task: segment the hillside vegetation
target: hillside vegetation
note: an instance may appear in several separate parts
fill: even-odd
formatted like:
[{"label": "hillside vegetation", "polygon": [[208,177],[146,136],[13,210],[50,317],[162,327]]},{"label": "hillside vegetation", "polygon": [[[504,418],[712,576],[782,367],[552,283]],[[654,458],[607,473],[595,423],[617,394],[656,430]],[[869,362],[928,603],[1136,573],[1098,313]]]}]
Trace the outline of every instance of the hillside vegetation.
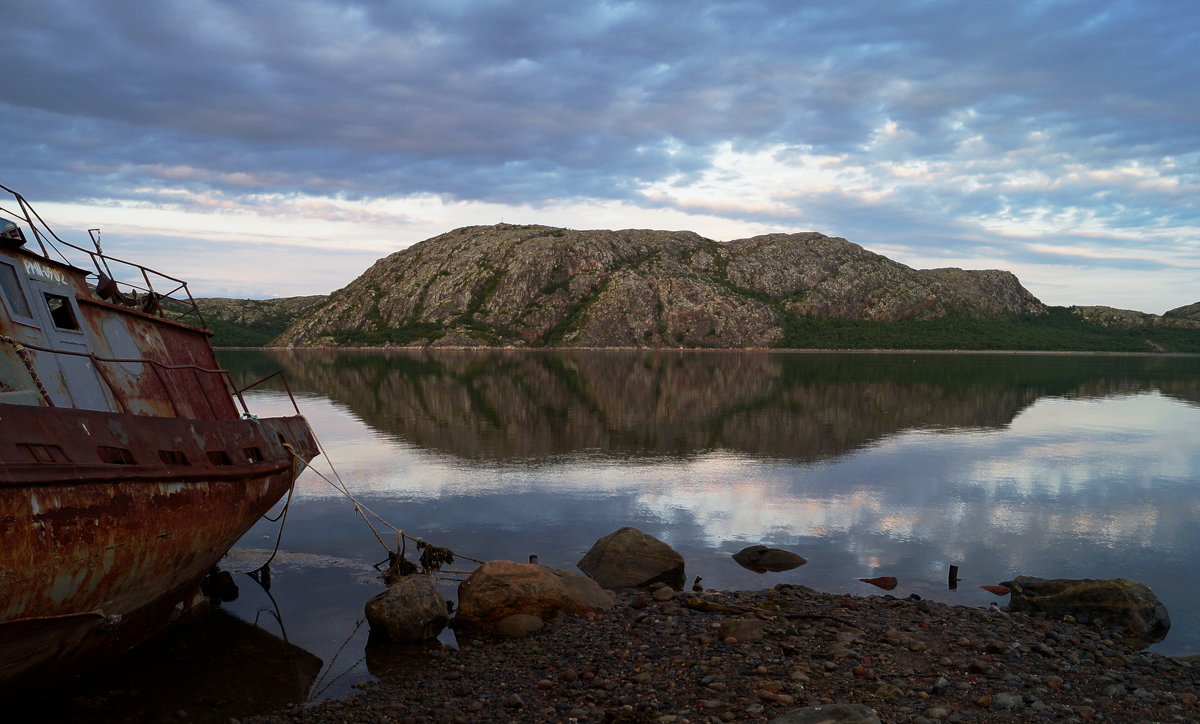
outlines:
[{"label": "hillside vegetation", "polygon": [[382,258],[356,280],[329,296],[267,301],[200,300],[221,345],[270,343],[277,346],[419,346],[984,349],[1200,352],[1200,318],[1189,306],[1159,316],[1104,307],[1047,307],[1025,289],[1013,274],[1003,270],[913,269],[840,238],[815,233],[775,234],[719,243],[693,233],[643,230],[593,231],[500,224],[456,229]]},{"label": "hillside vegetation", "polygon": [[825,317],[882,322],[1043,314],[1046,308],[1007,271],[915,270],[843,240],[816,233],[767,235],[720,244],[692,233],[641,230],[579,231],[541,226],[500,225],[457,229],[381,259],[364,274],[289,327],[276,343],[296,346],[404,344],[615,347],[779,347],[800,320]]},{"label": "hillside vegetation", "polygon": [[204,316],[208,328],[214,332],[213,345],[224,347],[259,347],[268,345],[290,325],[325,299],[326,295],[316,295],[262,300],[215,298],[198,298],[196,302]]}]

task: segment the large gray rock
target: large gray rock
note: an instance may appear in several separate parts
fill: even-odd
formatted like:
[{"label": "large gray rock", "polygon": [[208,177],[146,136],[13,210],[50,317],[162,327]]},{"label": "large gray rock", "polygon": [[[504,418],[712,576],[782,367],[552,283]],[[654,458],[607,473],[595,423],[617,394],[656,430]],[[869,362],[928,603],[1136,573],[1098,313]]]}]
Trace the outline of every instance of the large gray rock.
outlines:
[{"label": "large gray rock", "polygon": [[755,545],[743,549],[737,553],[732,555],[733,559],[743,567],[758,573],[787,571],[806,564],[807,560],[797,554],[777,548],[769,548],[763,545]]},{"label": "large gray rock", "polygon": [[683,557],[668,545],[654,537],[635,528],[627,526],[599,539],[578,563],[577,567],[605,588],[614,589],[643,588],[662,582],[677,590],[682,590],[685,580],[685,563]]},{"label": "large gray rock", "polygon": [[831,705],[808,707],[796,710],[771,720],[769,724],[880,724],[880,720],[872,708],[859,704],[833,704]]},{"label": "large gray rock", "polygon": [[492,630],[499,621],[515,614],[528,614],[547,621],[561,614],[579,614],[610,610],[614,605],[614,599],[595,582],[580,575],[535,564],[506,561],[491,561],[481,565],[459,587],[459,602],[454,624],[458,628]]},{"label": "large gray rock", "polygon": [[444,599],[437,592],[429,576],[412,575],[401,578],[365,604],[365,613],[372,632],[394,642],[417,642],[437,637],[447,624],[449,615]]},{"label": "large gray rock", "polygon": [[1020,576],[1005,585],[1011,589],[1010,610],[1014,612],[1037,611],[1056,618],[1069,615],[1079,620],[1085,619],[1089,622],[1099,619],[1104,627],[1119,630],[1131,646],[1141,648],[1164,639],[1171,627],[1167,610],[1150,588],[1139,582],[1125,579],[1048,579],[1026,576]]}]

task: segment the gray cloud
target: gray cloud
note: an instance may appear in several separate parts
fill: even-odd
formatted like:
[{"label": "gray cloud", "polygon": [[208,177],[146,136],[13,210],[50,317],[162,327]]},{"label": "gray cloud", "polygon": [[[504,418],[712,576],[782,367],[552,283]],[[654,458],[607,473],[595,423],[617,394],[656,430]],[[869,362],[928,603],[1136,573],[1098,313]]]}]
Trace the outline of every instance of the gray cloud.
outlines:
[{"label": "gray cloud", "polygon": [[[1197,223],[1200,152],[1195,46],[1200,17],[1187,0],[1146,4],[1070,1],[987,4],[943,2],[802,4],[769,0],[754,2],[377,2],[265,0],[257,3],[44,0],[7,11],[7,40],[0,56],[5,78],[0,125],[7,142],[0,158],[27,196],[52,199],[133,198],[161,184],[233,195],[264,192],[371,197],[421,193],[509,204],[579,199],[648,203],[641,191],[669,179],[685,184],[708,169],[722,143],[746,152],[779,146],[839,157],[873,171],[911,161],[945,165],[951,172],[900,190],[894,203],[872,207],[849,193],[803,214],[839,234],[888,225],[854,220],[893,213],[893,233],[922,226],[932,238],[957,233],[979,214],[1081,208],[1112,227],[1169,229]],[[1158,187],[1102,176],[1065,178],[1069,170],[1140,166],[1160,175]],[[1038,174],[1058,183],[1001,188],[1008,178]],[[899,132],[884,139],[878,133],[890,121]]]}]

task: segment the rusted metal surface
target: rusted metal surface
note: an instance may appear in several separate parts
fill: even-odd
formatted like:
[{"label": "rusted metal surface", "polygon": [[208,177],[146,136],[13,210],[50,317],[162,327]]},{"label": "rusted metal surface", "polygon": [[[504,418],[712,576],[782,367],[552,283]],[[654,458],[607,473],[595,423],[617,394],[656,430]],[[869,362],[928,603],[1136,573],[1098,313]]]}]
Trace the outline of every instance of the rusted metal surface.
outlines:
[{"label": "rusted metal surface", "polygon": [[[315,456],[317,447],[302,417],[247,421],[208,422],[0,404],[0,537],[6,544],[0,551],[0,681],[14,682],[47,670],[60,671],[65,661],[85,663],[93,651],[106,652],[127,617],[136,622],[146,607],[183,606],[198,582],[238,538],[284,494],[303,465],[283,444],[288,444],[302,460]],[[134,464],[104,463],[100,449],[130,450]],[[214,464],[211,453],[222,450],[231,465]],[[158,450],[179,453],[165,458],[181,464],[168,464]]]},{"label": "rusted metal surface", "polygon": [[[63,677],[141,641],[199,600],[199,583],[234,542],[285,493],[319,448],[302,416],[261,419],[240,415],[234,400],[243,401],[219,366],[207,330],[162,317],[164,280],[169,294],[181,291],[203,325],[185,283],[103,254],[94,235],[95,252],[63,242],[14,194],[41,256],[14,237],[0,245],[0,542],[0,691],[47,677]],[[56,242],[87,254],[97,269],[94,287],[86,271],[48,256]],[[132,266],[145,286],[113,282],[112,267]]]}]

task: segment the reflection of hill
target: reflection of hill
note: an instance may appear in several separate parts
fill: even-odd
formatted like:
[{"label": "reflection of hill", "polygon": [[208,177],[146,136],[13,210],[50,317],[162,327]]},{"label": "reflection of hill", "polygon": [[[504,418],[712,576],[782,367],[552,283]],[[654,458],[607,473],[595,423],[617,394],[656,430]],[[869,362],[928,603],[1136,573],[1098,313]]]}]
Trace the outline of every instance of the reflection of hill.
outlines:
[{"label": "reflection of hill", "polygon": [[1155,390],[1185,399],[1197,400],[1200,383],[1187,360],[1133,357],[958,355],[811,355],[746,352],[683,353],[632,351],[308,351],[222,354],[239,383],[251,382],[279,367],[285,368],[294,389],[320,393],[349,407],[369,425],[419,446],[468,459],[507,461],[592,452],[616,456],[689,455],[717,449],[778,458],[812,460],[839,455],[901,431],[922,428],[1003,427],[1040,396],[1104,396]]}]

